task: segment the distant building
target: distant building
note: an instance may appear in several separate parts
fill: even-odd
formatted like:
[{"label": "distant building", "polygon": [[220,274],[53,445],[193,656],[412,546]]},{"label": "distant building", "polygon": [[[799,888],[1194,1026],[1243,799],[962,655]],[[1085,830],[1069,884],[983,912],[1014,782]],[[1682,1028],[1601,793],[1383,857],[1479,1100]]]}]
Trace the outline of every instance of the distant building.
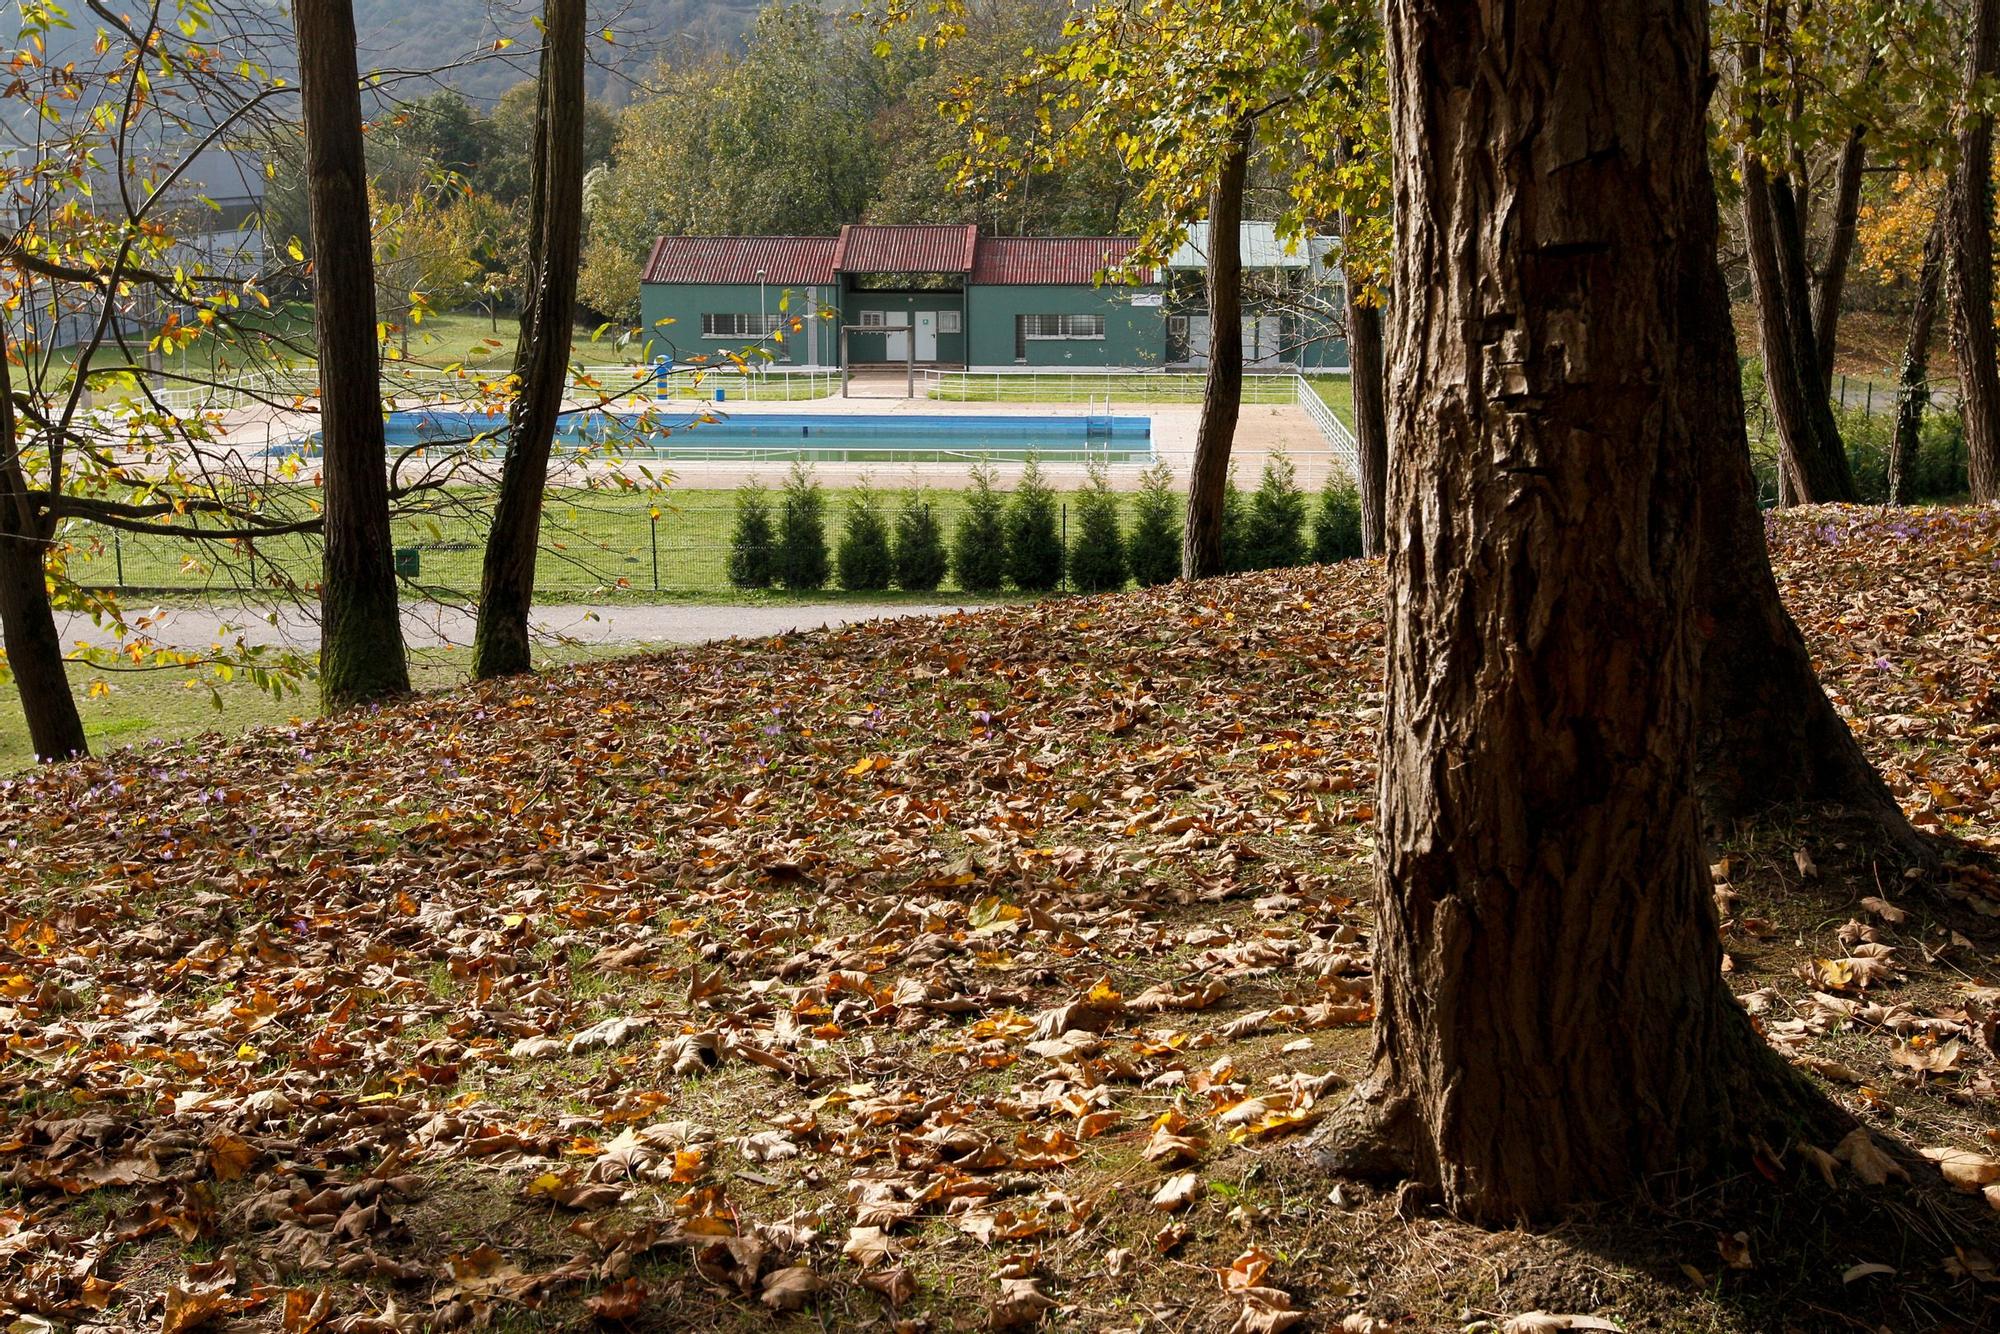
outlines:
[{"label": "distant building", "polygon": [[[266,256],[262,227],[265,179],[260,155],[212,147],[194,153],[165,188],[166,196],[149,209],[149,220],[165,228],[173,240],[163,256],[143,261],[149,266],[164,270],[178,269],[203,286],[244,283],[262,274]],[[16,334],[50,346],[68,348],[93,336],[100,323],[101,299],[94,288],[35,279],[27,284],[32,299],[25,305]],[[129,338],[151,336],[171,311],[155,286],[136,283],[118,300],[111,329]],[[109,176],[94,183],[91,199],[114,201],[121,198]],[[161,149],[146,173],[164,178],[175,157]],[[19,218],[15,227],[34,225],[36,218]]]},{"label": "distant building", "polygon": [[[853,224],[835,236],[771,237],[670,236],[658,239],[643,273],[641,319],[659,354],[678,361],[718,360],[779,330],[792,318],[831,311],[770,348],[784,364],[816,368],[916,363],[927,367],[1125,369],[1206,362],[1206,312],[1173,310],[1166,273],[1123,270],[1137,243],[1131,238],[990,237],[969,226]],[[1282,321],[1252,344],[1258,364],[1285,365]],[[1345,345],[1309,342],[1313,365],[1345,365]],[[1169,331],[1175,320],[1183,321],[1178,345]],[[1201,320],[1199,346],[1191,331]]]},{"label": "distant building", "polygon": [[[1344,330],[1344,278],[1332,261],[1338,242],[1323,235],[1284,240],[1272,222],[1245,222],[1239,231],[1244,280],[1243,361],[1251,367],[1343,368],[1348,364]],[[1168,336],[1169,364],[1206,367],[1211,334],[1204,285],[1208,260],[1209,228],[1206,222],[1191,225],[1188,236],[1167,262],[1170,308]]]}]

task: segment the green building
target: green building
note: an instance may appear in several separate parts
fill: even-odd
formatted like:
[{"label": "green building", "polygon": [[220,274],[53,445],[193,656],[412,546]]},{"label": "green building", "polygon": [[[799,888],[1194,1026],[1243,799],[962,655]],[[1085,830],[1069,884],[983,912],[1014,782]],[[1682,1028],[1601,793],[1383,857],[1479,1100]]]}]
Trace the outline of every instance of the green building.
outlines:
[{"label": "green building", "polygon": [[[802,368],[901,366],[993,368],[1147,369],[1200,364],[1206,346],[1187,329],[1201,330],[1199,262],[1181,258],[1171,287],[1162,271],[1123,271],[1137,243],[1131,238],[990,237],[973,226],[853,224],[832,237],[672,236],[658,239],[643,273],[641,317],[658,355],[681,365],[723,362],[756,343],[784,364]],[[1300,340],[1301,355],[1289,361],[1273,351],[1279,330],[1304,329],[1289,304],[1283,316],[1246,315],[1246,359],[1261,364],[1345,365],[1345,346],[1320,337]]]}]

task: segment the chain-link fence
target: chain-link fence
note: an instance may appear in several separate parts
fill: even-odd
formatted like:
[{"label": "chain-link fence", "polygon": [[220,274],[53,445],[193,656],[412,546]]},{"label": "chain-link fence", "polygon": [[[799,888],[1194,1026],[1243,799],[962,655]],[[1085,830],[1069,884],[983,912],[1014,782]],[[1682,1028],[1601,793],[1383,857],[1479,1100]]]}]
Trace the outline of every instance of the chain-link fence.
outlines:
[{"label": "chain-link fence", "polygon": [[[575,597],[612,596],[624,593],[717,594],[733,591],[727,575],[737,508],[731,499],[683,503],[669,496],[582,490],[552,493],[545,508],[536,580],[538,591]],[[63,532],[69,574],[80,583],[138,594],[196,594],[223,599],[284,587],[309,588],[320,576],[320,548],[317,536],[295,535],[244,543],[202,542],[128,532],[76,521]],[[491,512],[468,506],[397,519],[393,534],[399,573],[408,584],[445,598],[477,593]],[[838,549],[850,507],[845,497],[828,494],[823,524],[830,566]],[[948,544],[966,502],[961,492],[927,492]],[[879,493],[873,510],[892,528],[902,500],[893,493]],[[1066,540],[1070,505],[1059,500],[1058,521]],[[775,524],[779,497],[774,491],[769,498]]]},{"label": "chain-link fence", "polygon": [[[1960,498],[1967,489],[1967,455],[1955,384],[1932,383],[1909,390],[1899,384],[1838,375],[1831,386],[1830,401],[1861,501],[1878,504],[1887,500],[1890,457],[1899,415],[1912,396],[1921,396],[1923,411],[1915,454],[1910,463],[1914,497],[1921,501]],[[1779,498],[1779,436],[1758,363],[1747,360],[1744,371],[1745,408],[1754,469],[1764,504],[1776,504]]]}]

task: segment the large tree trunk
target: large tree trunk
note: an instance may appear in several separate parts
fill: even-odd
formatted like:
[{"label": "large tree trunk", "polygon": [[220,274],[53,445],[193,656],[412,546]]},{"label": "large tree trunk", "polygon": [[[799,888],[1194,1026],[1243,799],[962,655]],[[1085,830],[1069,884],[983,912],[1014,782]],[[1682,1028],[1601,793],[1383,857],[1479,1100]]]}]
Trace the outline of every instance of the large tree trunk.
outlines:
[{"label": "large tree trunk", "polygon": [[50,600],[44,558],[52,531],[30,499],[27,473],[22,464],[6,346],[0,340],[0,632],[35,756],[42,760],[59,760],[87,753],[86,738],[67,676],[65,659]]},{"label": "large tree trunk", "polygon": [[1857,493],[1827,394],[1814,331],[1808,271],[1797,204],[1789,178],[1771,175],[1757,155],[1747,152],[1742,159],[1744,220],[1767,395],[1779,434],[1782,467],[1790,480],[1792,497],[1802,503],[1853,502]]},{"label": "large tree trunk", "polygon": [[293,6],[306,151],[315,280],[314,314],[323,448],[324,533],[320,672],[323,705],[331,710],[409,691],[409,680],[398,609],[388,506],[386,453],[381,402],[370,219],[351,0],[297,0]]},{"label": "large tree trunk", "polygon": [[2000,0],[1977,0],[1967,66],[1967,108],[1959,136],[1959,155],[1947,192],[1950,271],[1953,293],[1953,343],[1960,376],[1960,398],[1969,462],[1970,486],[1974,500],[1983,503],[2000,499],[2000,366],[1996,366],[1992,271],[1993,257],[1990,177],[1992,166],[1992,116],[1975,108],[1981,82],[1992,78],[2000,61]]},{"label": "large tree trunk", "polygon": [[1944,218],[1940,216],[1928,234],[1911,311],[1905,348],[1899,368],[1897,413],[1888,462],[1888,503],[1904,507],[1914,502],[1916,462],[1920,445],[1922,424],[1929,400],[1928,360],[1942,282],[1945,242]]},{"label": "large tree trunk", "polygon": [[501,486],[485,556],[474,652],[474,675],[482,680],[531,670],[529,626],[547,469],[567,381],[580,257],[582,215],[585,10],[583,0],[546,0],[531,190],[530,268],[515,365],[519,394],[512,405]]},{"label": "large tree trunk", "polygon": [[1776,1106],[1795,1113],[1808,1103],[1726,988],[1693,781],[1699,642],[1694,619],[1706,361],[1688,350],[1715,315],[1698,303],[1713,262],[1715,203],[1706,175],[1707,0],[1390,0],[1388,39],[1396,186],[1396,302],[1391,312],[1389,638],[1380,807],[1374,1069],[1341,1120],[1335,1161],[1368,1167],[1359,1145],[1383,1146],[1459,1215],[1504,1224],[1739,1160]]},{"label": "large tree trunk", "polygon": [[1828,249],[1814,296],[1814,335],[1822,379],[1822,395],[1830,396],[1832,391],[1841,303],[1857,233],[1859,207],[1866,161],[1866,127],[1858,124],[1851,131],[1839,164]]},{"label": "large tree trunk", "polygon": [[1252,125],[1246,121],[1235,132],[1211,193],[1206,287],[1210,329],[1209,362],[1191,472],[1184,531],[1183,578],[1196,579],[1218,576],[1227,569],[1223,546],[1224,506],[1231,451],[1240,413],[1243,379],[1241,225]]}]

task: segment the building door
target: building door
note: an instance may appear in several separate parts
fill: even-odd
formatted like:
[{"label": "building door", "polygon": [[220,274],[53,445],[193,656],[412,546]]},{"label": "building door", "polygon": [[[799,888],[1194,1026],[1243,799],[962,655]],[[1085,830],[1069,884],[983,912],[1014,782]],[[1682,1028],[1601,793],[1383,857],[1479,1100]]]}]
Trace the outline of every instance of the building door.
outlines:
[{"label": "building door", "polygon": [[933,362],[937,361],[938,345],[937,315],[932,311],[915,312],[913,319],[916,342],[915,359],[919,362]]},{"label": "building door", "polygon": [[909,341],[910,335],[907,329],[889,331],[885,337],[885,360],[892,363],[901,363],[907,361],[909,356]]}]

